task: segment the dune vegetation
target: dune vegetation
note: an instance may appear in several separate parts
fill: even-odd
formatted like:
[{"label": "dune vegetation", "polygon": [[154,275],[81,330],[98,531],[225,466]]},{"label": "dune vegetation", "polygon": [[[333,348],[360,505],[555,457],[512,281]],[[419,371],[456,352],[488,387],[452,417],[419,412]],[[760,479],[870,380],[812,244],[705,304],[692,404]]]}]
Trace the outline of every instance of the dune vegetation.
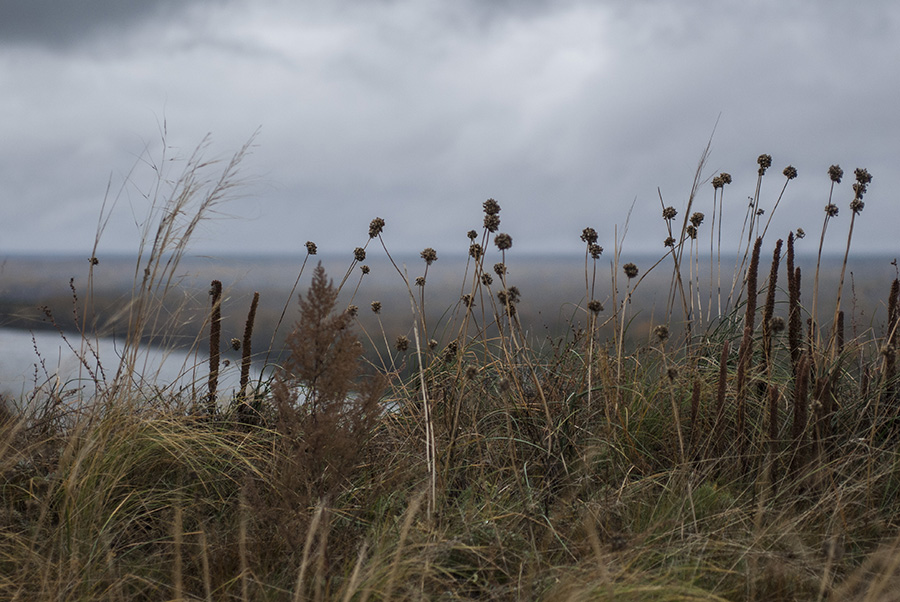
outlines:
[{"label": "dune vegetation", "polygon": [[[780,231],[773,216],[798,171],[789,166],[773,177],[770,156],[759,156],[755,193],[743,215],[723,215],[731,175],[705,178],[703,154],[690,196],[680,208],[662,207],[660,261],[643,267],[620,260],[621,235],[605,251],[594,228],[584,227],[584,292],[576,317],[566,335],[549,340],[531,336],[518,319],[522,293],[506,276],[516,260],[512,237],[500,228],[500,203],[483,202],[483,227],[468,233],[468,263],[459,277],[460,299],[436,320],[427,320],[428,272],[439,253],[425,247],[417,277],[394,265],[408,303],[410,336],[362,328],[359,313],[384,311],[377,301],[362,307],[337,302],[366,270],[366,254],[390,254],[390,225],[375,217],[344,274],[325,274],[312,241],[277,327],[287,332],[284,350],[252,345],[258,295],[249,306],[242,338],[222,335],[222,283],[214,281],[200,314],[193,298],[176,296],[179,266],[197,226],[233,193],[246,147],[225,163],[206,161],[201,146],[178,177],[163,178],[150,196],[130,301],[118,311],[128,335],[116,364],[107,366],[94,354],[96,315],[89,284],[74,304],[80,333],[65,335],[81,358],[90,389],[50,380],[22,399],[5,399],[0,416],[0,597],[9,600],[761,600],[895,600],[900,579],[900,405],[896,364],[900,293],[899,280],[877,283],[886,311],[867,326],[851,328],[843,291],[847,259],[872,175],[857,168],[849,188],[838,165],[821,171],[826,191],[821,232]],[[175,389],[141,371],[147,342],[165,345],[187,315],[203,315],[204,375],[191,387]],[[829,226],[836,218],[850,222],[838,290],[819,291],[820,263],[800,266],[793,247],[799,236],[819,237],[819,260]],[[649,272],[672,273],[664,310],[643,338],[630,335],[633,302]],[[241,388],[232,394],[218,389],[222,352],[230,346],[242,352]],[[723,256],[722,220],[743,219],[741,249]],[[784,178],[780,195],[761,212],[760,183],[770,177]],[[102,236],[110,207],[104,206],[97,235]],[[304,270],[312,285],[299,291]],[[597,278],[612,265],[610,282]]]}]

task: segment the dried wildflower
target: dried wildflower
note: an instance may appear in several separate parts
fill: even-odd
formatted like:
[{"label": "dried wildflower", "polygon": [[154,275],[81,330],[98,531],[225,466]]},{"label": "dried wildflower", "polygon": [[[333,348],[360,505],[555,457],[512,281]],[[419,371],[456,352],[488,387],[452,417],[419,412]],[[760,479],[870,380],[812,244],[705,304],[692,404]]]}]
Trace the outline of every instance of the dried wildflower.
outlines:
[{"label": "dried wildflower", "polygon": [[674,237],[670,236],[664,240],[664,246],[669,247],[674,247],[676,240]]},{"label": "dried wildflower", "polygon": [[467,232],[467,236],[470,240],[474,240],[478,237],[478,233],[474,230],[471,230]]},{"label": "dried wildflower", "polygon": [[370,238],[375,238],[381,234],[385,225],[385,220],[379,217],[377,217],[370,222],[369,230],[369,234]]},{"label": "dried wildflower", "polygon": [[483,208],[486,215],[497,215],[500,211],[500,207],[499,203],[492,198],[488,198],[483,204]]},{"label": "dried wildflower", "polygon": [[501,304],[505,305],[508,303],[511,305],[519,302],[521,295],[519,290],[516,286],[512,286],[504,290],[498,291],[497,296]]},{"label": "dried wildflower", "polygon": [[586,227],[583,231],[580,237],[582,241],[590,245],[596,243],[598,239],[598,234],[594,228]]},{"label": "dried wildflower", "polygon": [[362,247],[358,247],[354,249],[353,255],[356,261],[361,262],[366,259],[366,251]]},{"label": "dried wildflower", "polygon": [[843,171],[839,165],[831,165],[828,169],[828,174],[832,182],[836,183],[840,183],[842,179],[843,175]]},{"label": "dried wildflower", "polygon": [[310,241],[306,241],[305,246],[309,255],[316,255],[317,253],[317,246],[314,242]]},{"label": "dried wildflower", "polygon": [[365,275],[370,273],[370,267],[364,264],[360,266],[361,273]]},{"label": "dried wildflower", "polygon": [[602,303],[595,299],[588,302],[587,306],[589,311],[596,314],[604,310]]},{"label": "dried wildflower", "polygon": [[483,273],[481,277],[481,281],[484,286],[490,286],[493,282],[493,280],[489,273]]},{"label": "dried wildflower", "polygon": [[785,326],[785,322],[784,318],[776,316],[771,319],[769,323],[769,328],[772,333],[776,334],[784,330]]},{"label": "dried wildflower", "polygon": [[232,338],[230,342],[231,346],[231,348],[235,351],[236,351],[240,350],[241,346],[241,340],[237,338]]},{"label": "dried wildflower", "polygon": [[850,205],[850,209],[852,210],[854,214],[859,214],[863,210],[865,205],[863,201],[858,198],[856,198],[851,201]]},{"label": "dried wildflower", "polygon": [[697,238],[697,228],[693,225],[688,225],[686,229],[686,233],[688,237],[694,240]]},{"label": "dried wildflower", "polygon": [[382,305],[380,301],[372,301],[370,305],[372,312],[376,314],[379,314],[381,310]]},{"label": "dried wildflower", "polygon": [[759,166],[758,174],[761,176],[765,174],[766,170],[770,167],[772,163],[772,156],[767,154],[763,154],[759,156],[757,161],[760,167]]},{"label": "dried wildflower", "polygon": [[498,276],[502,277],[505,274],[507,273],[507,269],[504,263],[498,263],[493,266],[494,273],[495,272]]},{"label": "dried wildflower", "polygon": [[478,243],[471,243],[469,250],[469,255],[473,258],[477,260],[482,256],[483,250],[482,246]]},{"label": "dried wildflower", "polygon": [[395,344],[395,348],[400,352],[404,352],[408,350],[410,341],[405,335],[401,335],[397,337]]},{"label": "dried wildflower", "polygon": [[590,244],[588,249],[590,254],[593,259],[598,259],[603,251],[603,247],[595,243]]},{"label": "dried wildflower", "polygon": [[825,206],[825,213],[829,218],[838,216],[839,211],[838,206],[832,203],[830,203]]},{"label": "dried wildflower", "polygon": [[458,352],[458,343],[455,341],[451,341],[447,346],[444,351],[443,356],[443,360],[448,362],[455,358]]},{"label": "dried wildflower", "polygon": [[433,248],[429,247],[423,250],[420,255],[427,265],[431,265],[435,261],[438,259],[436,251]]},{"label": "dried wildflower", "polygon": [[89,263],[93,266],[95,266],[99,264],[99,259],[95,256],[93,256],[88,259]]},{"label": "dried wildflower", "polygon": [[[854,170],[856,179],[856,183],[853,184],[853,189],[855,194],[855,198],[861,200],[866,192],[868,184],[872,181],[872,177],[866,169],[858,168]],[[859,211],[854,210],[855,214]]]},{"label": "dried wildflower", "polygon": [[668,206],[663,209],[662,216],[664,220],[670,220],[674,219],[677,215],[677,211],[673,206]]},{"label": "dried wildflower", "polygon": [[433,338],[428,340],[428,346],[430,350],[434,350],[437,346],[438,345],[438,341]]},{"label": "dried wildflower", "polygon": [[798,174],[797,169],[790,165],[784,169],[783,174],[789,181],[796,178]]},{"label": "dried wildflower", "polygon": [[701,212],[696,212],[691,215],[690,220],[691,224],[695,226],[695,227],[699,227],[702,223],[705,217],[705,215]]},{"label": "dried wildflower", "polygon": [[478,373],[478,367],[471,365],[467,365],[464,373],[466,378],[471,380],[477,377]]},{"label": "dried wildflower", "polygon": [[627,278],[632,279],[638,275],[639,271],[637,266],[633,263],[627,263],[623,266],[623,270]]},{"label": "dried wildflower", "polygon": [[862,168],[856,168],[854,172],[857,182],[868,185],[872,181],[872,177],[866,169]]},{"label": "dried wildflower", "polygon": [[797,239],[801,239],[805,237],[805,232],[803,228],[797,228],[796,231],[796,237]]},{"label": "dried wildflower", "polygon": [[722,179],[723,184],[727,185],[732,183],[732,177],[729,173],[725,172],[722,172],[719,177],[723,178]]},{"label": "dried wildflower", "polygon": [[716,176],[712,178],[712,182],[711,182],[714,187],[714,189],[719,189],[723,188],[724,184],[724,182],[721,176]]},{"label": "dried wildflower", "polygon": [[416,277],[415,282],[416,286],[423,287],[425,286],[426,282],[426,281],[425,277],[419,276],[420,277]]},{"label": "dried wildflower", "polygon": [[764,215],[765,211],[764,209],[757,209],[756,214],[757,216],[761,216]]},{"label": "dried wildflower", "polygon": [[512,237],[508,234],[502,233],[495,236],[494,241],[499,250],[504,251],[512,247]]},{"label": "dried wildflower", "polygon": [[500,221],[499,215],[485,215],[484,220],[484,228],[492,233],[497,231],[499,229]]},{"label": "dried wildflower", "polygon": [[667,340],[669,337],[669,328],[665,325],[659,325],[655,327],[654,332],[655,336],[662,342]]},{"label": "dried wildflower", "polygon": [[358,306],[350,304],[347,308],[346,313],[351,317],[356,317],[358,313]]},{"label": "dried wildflower", "polygon": [[463,303],[467,308],[471,308],[475,306],[475,303],[473,298],[471,294],[466,294],[461,297],[461,300]]}]

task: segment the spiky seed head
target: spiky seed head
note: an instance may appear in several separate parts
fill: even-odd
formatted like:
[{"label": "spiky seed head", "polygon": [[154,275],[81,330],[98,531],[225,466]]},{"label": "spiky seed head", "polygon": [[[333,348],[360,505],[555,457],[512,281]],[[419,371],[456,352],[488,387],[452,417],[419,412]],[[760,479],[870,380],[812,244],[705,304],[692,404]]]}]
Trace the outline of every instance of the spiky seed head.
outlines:
[{"label": "spiky seed head", "polygon": [[230,342],[231,346],[231,348],[235,351],[236,351],[240,350],[241,346],[241,340],[237,338],[232,338]]},{"label": "spiky seed head", "polygon": [[701,212],[696,212],[691,215],[690,220],[691,224],[696,227],[699,227],[702,223],[705,217],[705,215]]},{"label": "spiky seed head", "polygon": [[765,211],[766,210],[759,208],[761,209],[757,209],[756,214],[757,216],[761,216],[764,215]]},{"label": "spiky seed head", "polygon": [[495,232],[499,229],[500,221],[499,215],[489,214],[485,215],[483,223],[486,230],[492,233]]},{"label": "spiky seed head", "polygon": [[483,250],[482,246],[478,243],[471,243],[469,250],[469,255],[473,258],[477,260],[482,256]]},{"label": "spiky seed head", "polygon": [[465,377],[470,380],[475,379],[478,374],[478,368],[475,366],[470,364],[465,367]]},{"label": "spiky seed head", "polygon": [[595,314],[596,314],[604,310],[602,303],[599,300],[593,299],[587,303],[588,310]]},{"label": "spiky seed head", "polygon": [[724,184],[724,182],[721,176],[716,176],[712,178],[712,182],[711,182],[714,188],[715,189],[719,189],[723,188]]},{"label": "spiky seed head", "polygon": [[99,264],[99,259],[95,256],[91,256],[88,260],[90,264],[90,265],[95,266]]},{"label": "spiky seed head", "polygon": [[408,350],[410,341],[405,335],[401,335],[396,338],[395,344],[395,348],[400,352],[404,352]]},{"label": "spiky seed head", "polygon": [[801,239],[805,237],[805,230],[802,228],[797,228],[796,231],[796,237],[797,239]]},{"label": "spiky seed head", "polygon": [[627,278],[632,279],[638,275],[639,271],[638,267],[633,263],[630,262],[623,265],[623,270]]},{"label": "spiky seed head", "polygon": [[423,250],[420,255],[427,265],[431,265],[435,261],[438,259],[436,251],[433,248],[429,247]]},{"label": "spiky seed head", "polygon": [[797,177],[798,173],[796,168],[790,165],[783,170],[783,175],[789,180],[795,179]]},{"label": "spiky seed head", "polygon": [[851,201],[850,205],[850,209],[852,210],[854,214],[859,214],[864,208],[865,204],[860,198],[856,198]]},{"label": "spiky seed head", "polygon": [[364,264],[360,266],[361,273],[365,275],[370,273],[370,267]]},{"label": "spiky seed head", "polygon": [[478,233],[474,230],[471,230],[467,232],[467,236],[470,240],[474,240],[478,237]]},{"label": "spiky seed head", "polygon": [[686,229],[686,233],[688,237],[695,240],[697,237],[697,228],[693,225],[688,225]]},{"label": "spiky seed head", "polygon": [[500,206],[498,202],[492,198],[488,198],[483,204],[483,208],[486,215],[498,215],[500,211]]},{"label": "spiky seed head", "polygon": [[666,341],[669,337],[669,330],[668,326],[664,325],[659,325],[655,327],[654,332],[655,336],[662,342]]},{"label": "spiky seed head", "polygon": [[595,243],[589,244],[589,253],[593,259],[598,259],[604,251],[603,247]]},{"label": "spiky seed head", "polygon": [[423,287],[425,286],[426,282],[426,281],[425,277],[419,276],[420,277],[416,277],[415,282],[416,286]]},{"label": "spiky seed head", "polygon": [[842,179],[843,175],[843,171],[840,166],[835,164],[836,165],[831,165],[828,169],[828,174],[832,182],[836,183],[840,183]]},{"label": "spiky seed head", "polygon": [[832,203],[830,203],[825,206],[825,213],[829,218],[838,216],[839,211],[838,206]]},{"label": "spiky seed head", "polygon": [[380,301],[372,301],[370,305],[372,312],[376,314],[379,314],[381,310],[382,305]]},{"label": "spiky seed head", "polygon": [[721,172],[720,176],[724,185],[727,185],[732,183],[732,175],[726,172]]},{"label": "spiky seed head", "polygon": [[474,300],[471,294],[466,294],[461,297],[462,302],[467,308],[471,308],[475,306]]},{"label": "spiky seed head", "polygon": [[493,283],[493,279],[489,273],[483,273],[481,276],[481,281],[484,286],[489,286]]},{"label": "spiky seed head", "polygon": [[669,247],[674,247],[676,240],[674,237],[670,236],[664,240],[664,246]]},{"label": "spiky seed head", "polygon": [[499,250],[504,251],[512,247],[512,237],[508,234],[504,233],[500,233],[495,236],[494,241]]},{"label": "spiky seed head", "polygon": [[495,272],[498,276],[502,276],[501,277],[507,273],[507,269],[504,263],[498,263],[493,266],[494,273]]},{"label": "spiky seed head", "polygon": [[664,220],[670,220],[674,219],[677,215],[677,211],[673,206],[668,206],[663,209],[662,216]]},{"label": "spiky seed head", "polygon": [[596,243],[598,239],[598,235],[595,229],[590,227],[586,227],[583,231],[580,238],[589,245]]},{"label": "spiky seed head", "polygon": [[357,262],[363,262],[366,258],[366,251],[362,247],[358,247],[354,249],[354,257]]},{"label": "spiky seed head", "polygon": [[455,358],[458,352],[458,343],[455,341],[451,341],[446,347],[444,351],[443,356],[444,360],[448,362]]},{"label": "spiky seed head", "polygon": [[347,308],[346,313],[351,317],[356,317],[358,314],[358,306],[350,304]]},{"label": "spiky seed head", "polygon": [[864,168],[858,168],[854,170],[855,177],[857,182],[867,185],[872,182],[872,177],[870,173]]},{"label": "spiky seed head", "polygon": [[428,346],[430,350],[434,350],[437,346],[438,345],[438,341],[433,338],[428,340]]},{"label": "spiky seed head", "polygon": [[306,249],[308,254],[311,255],[316,255],[317,253],[317,245],[313,242],[308,240],[305,244]]},{"label": "spiky seed head", "polygon": [[369,234],[370,238],[375,238],[381,234],[385,225],[385,220],[379,217],[375,217],[370,223],[369,230]]},{"label": "spiky seed head", "polygon": [[766,171],[772,164],[772,156],[767,154],[763,154],[758,157],[757,161],[759,165],[759,169],[758,172],[760,176],[764,175]]}]

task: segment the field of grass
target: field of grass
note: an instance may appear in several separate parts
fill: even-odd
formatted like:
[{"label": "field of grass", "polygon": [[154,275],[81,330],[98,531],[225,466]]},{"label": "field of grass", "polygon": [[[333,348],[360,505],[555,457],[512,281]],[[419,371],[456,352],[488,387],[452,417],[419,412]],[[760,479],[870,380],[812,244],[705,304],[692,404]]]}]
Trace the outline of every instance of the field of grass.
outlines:
[{"label": "field of grass", "polygon": [[[4,399],[0,416],[0,598],[12,600],[761,600],[895,601],[900,580],[900,453],[900,418],[896,361],[900,281],[854,283],[882,295],[883,318],[860,320],[846,282],[854,227],[872,176],[856,169],[851,193],[837,165],[827,170],[833,192],[823,203],[821,233],[779,232],[773,217],[781,195],[765,215],[759,213],[759,184],[745,213],[741,250],[725,258],[718,233],[729,174],[703,181],[701,160],[693,192],[681,209],[662,207],[663,254],[640,267],[621,258],[621,238],[601,250],[595,230],[585,226],[580,298],[556,301],[571,308],[569,326],[550,336],[524,327],[522,293],[509,279],[517,261],[512,238],[500,229],[500,204],[484,202],[483,228],[470,233],[455,282],[460,294],[446,307],[433,307],[429,277],[438,253],[426,247],[412,276],[394,262],[384,221],[375,217],[349,265],[335,273],[317,264],[312,242],[296,282],[306,279],[271,316],[260,345],[255,296],[239,307],[213,280],[207,297],[178,294],[179,267],[193,232],[236,183],[241,151],[211,178],[209,164],[196,157],[154,197],[134,271],[132,294],[117,308],[118,331],[127,333],[118,363],[106,365],[94,355],[96,338],[110,317],[89,279],[74,305],[70,340],[97,392],[82,400],[78,390],[46,386],[21,399]],[[197,332],[189,346],[208,350],[208,376],[189,390],[173,390],[139,372],[147,344],[184,346],[185,322]],[[850,221],[845,253],[836,270],[837,285],[824,286],[819,254],[801,268],[793,246],[802,235],[824,239],[833,219]],[[389,304],[409,307],[403,332],[380,321],[389,301],[364,302],[356,294],[375,255],[392,268],[399,289]],[[218,390],[217,373],[229,347],[243,366],[262,369],[234,395]],[[650,318],[633,319],[648,273],[665,283]],[[770,175],[771,157],[759,157],[758,178],[783,177],[785,195],[796,170]],[[703,216],[694,205],[712,191],[716,213]],[[243,316],[239,335],[223,328],[223,314]]]}]

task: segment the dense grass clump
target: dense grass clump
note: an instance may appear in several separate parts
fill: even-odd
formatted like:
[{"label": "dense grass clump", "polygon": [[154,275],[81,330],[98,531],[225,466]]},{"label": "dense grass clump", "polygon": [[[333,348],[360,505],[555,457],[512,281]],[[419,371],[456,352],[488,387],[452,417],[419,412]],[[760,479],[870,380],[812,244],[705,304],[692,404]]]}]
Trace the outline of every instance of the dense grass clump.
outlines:
[{"label": "dense grass clump", "polygon": [[[176,269],[195,226],[233,185],[240,152],[217,179],[204,177],[210,164],[195,157],[150,213],[158,228],[146,227],[132,301],[122,314],[130,333],[118,366],[102,366],[86,328],[77,345],[93,384],[88,395],[44,387],[23,400],[6,400],[0,420],[0,597],[7,599],[395,600],[399,599],[582,600],[891,600],[899,584],[900,415],[896,379],[899,281],[881,283],[887,309],[885,322],[848,333],[841,292],[852,236],[872,176],[856,169],[840,286],[833,301],[818,290],[819,263],[814,267],[811,305],[805,305],[795,244],[802,230],[772,241],[773,214],[797,170],[788,166],[780,194],[762,223],[760,187],[773,158],[761,155],[732,276],[722,274],[723,197],[732,175],[712,177],[712,219],[699,212],[703,161],[684,207],[663,207],[664,254],[655,264],[639,266],[623,257],[622,240],[613,240],[611,282],[596,279],[603,252],[595,228],[583,229],[585,289],[574,316],[566,335],[543,341],[530,335],[520,320],[524,294],[508,277],[515,260],[514,237],[501,231],[500,203],[485,201],[483,228],[468,232],[468,262],[460,278],[460,300],[434,321],[426,311],[428,270],[439,254],[424,248],[422,276],[411,277],[394,262],[384,237],[390,225],[377,217],[338,284],[318,265],[292,325],[283,324],[295,290],[274,330],[287,327],[285,350],[250,351],[259,294],[248,310],[243,337],[230,343],[243,351],[240,389],[230,395],[218,389],[222,310],[229,300],[218,280],[212,286],[202,345],[210,344],[208,378],[177,391],[141,372],[141,350],[148,340],[166,341]],[[353,287],[352,274],[378,246],[393,264],[409,304],[409,330],[398,335],[362,328],[354,289],[346,306],[337,301]],[[648,272],[672,270],[662,318],[638,332],[632,305]],[[819,256],[828,224],[838,215],[832,198],[844,172],[832,165]],[[81,306],[81,324],[95,321],[89,297]],[[261,377],[250,378],[250,363],[260,363]],[[380,301],[364,307],[380,320]]]}]

